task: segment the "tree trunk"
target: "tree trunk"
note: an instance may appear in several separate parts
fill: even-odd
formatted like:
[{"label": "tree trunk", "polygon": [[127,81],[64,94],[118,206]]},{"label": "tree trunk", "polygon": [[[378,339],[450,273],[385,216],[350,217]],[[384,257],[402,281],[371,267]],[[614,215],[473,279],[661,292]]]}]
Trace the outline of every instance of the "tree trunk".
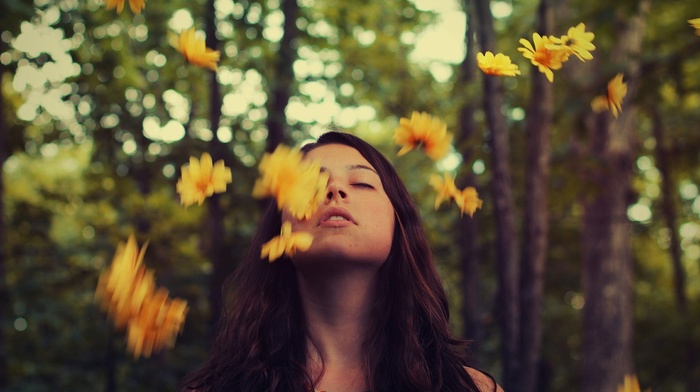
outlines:
[{"label": "tree trunk", "polygon": [[628,18],[628,24],[620,35],[609,59],[611,64],[626,65],[625,77],[628,84],[628,94],[623,103],[623,111],[614,122],[608,113],[599,114],[589,123],[591,153],[600,164],[592,169],[591,176],[597,192],[583,202],[583,287],[585,302],[583,313],[582,392],[614,391],[623,380],[625,375],[634,373],[633,354],[633,270],[630,240],[630,223],[625,215],[630,201],[630,184],[635,156],[633,149],[633,132],[636,126],[634,109],[631,104],[637,88],[639,75],[638,57],[644,32],[644,21],[650,5],[649,0],[641,0],[636,14]]},{"label": "tree trunk", "polygon": [[[584,203],[583,242],[583,287],[585,302],[583,313],[583,392],[596,392],[615,389],[625,375],[634,373],[632,359],[632,333],[633,312],[632,289],[632,263],[630,251],[630,228],[626,216],[633,156],[630,148],[610,149],[612,142],[606,139],[609,125],[605,113],[597,120],[596,133],[597,155],[603,162],[596,176],[597,195]],[[619,137],[624,145],[629,146],[629,129],[625,130],[621,127],[613,132],[620,132]]]},{"label": "tree trunk", "polygon": [[115,346],[114,339],[115,341],[115,331],[110,328],[108,332],[107,347],[105,358],[105,385],[104,392],[117,392],[117,383],[116,378],[118,358],[119,355]]},{"label": "tree trunk", "polygon": [[695,389],[700,381],[694,371],[698,362],[698,356],[692,342],[692,319],[688,313],[688,303],[686,289],[686,274],[682,264],[682,253],[677,225],[674,186],[665,139],[665,129],[662,117],[657,107],[653,106],[648,109],[652,114],[653,132],[656,143],[655,154],[657,166],[661,175],[662,213],[670,234],[670,249],[672,265],[674,276],[674,295],[678,314],[683,320],[685,358],[682,362],[686,367],[685,375],[686,389],[689,392]]},{"label": "tree trunk", "polygon": [[656,141],[655,155],[656,159],[656,165],[661,173],[662,209],[663,215],[665,222],[670,234],[670,248],[674,278],[674,292],[676,304],[680,314],[684,314],[687,309],[686,280],[685,272],[682,265],[681,258],[681,250],[676,221],[676,211],[674,202],[673,181],[670,172],[670,166],[664,140],[664,128],[663,121],[657,107],[650,108],[652,116],[654,137]]},{"label": "tree trunk", "polygon": [[[5,251],[7,244],[7,239],[5,226],[4,193],[4,185],[3,172],[4,164],[9,155],[7,137],[9,130],[9,125],[5,115],[6,107],[2,89],[0,89],[0,299],[0,336],[0,390],[6,390],[9,384],[7,368],[7,344],[5,344],[5,337],[1,326],[9,325],[8,321],[10,317],[9,311],[9,293],[6,286],[6,255]],[[6,70],[6,66],[0,62],[0,81]],[[0,51],[4,52],[6,45],[5,43],[0,43]]]},{"label": "tree trunk", "polygon": [[[483,84],[484,110],[489,131],[489,141],[492,157],[492,197],[496,222],[496,250],[498,266],[498,281],[499,289],[497,313],[501,331],[501,346],[504,376],[503,387],[510,392],[519,392],[518,377],[519,361],[518,348],[519,339],[518,280],[517,242],[514,220],[514,210],[511,183],[509,142],[507,125],[501,111],[503,99],[502,86],[497,77],[484,76]],[[474,0],[479,21],[479,38],[482,51],[495,51],[495,34],[488,0]]]},{"label": "tree trunk", "polygon": [[[462,296],[462,303],[461,314],[463,322],[463,335],[465,339],[472,340],[470,351],[478,354],[482,332],[481,324],[479,320],[478,296],[480,284],[479,263],[477,240],[478,233],[476,219],[468,217],[464,217],[458,221],[457,242],[460,247],[460,261]],[[457,179],[457,185],[462,189],[468,186],[476,186],[475,176],[468,165],[471,161],[473,153],[471,137],[475,134],[476,126],[474,119],[474,113],[476,109],[476,98],[460,92],[466,92],[475,81],[476,63],[474,49],[474,40],[476,32],[476,20],[474,8],[465,2],[463,6],[467,20],[467,26],[465,36],[466,56],[460,67],[459,79],[455,86],[459,90],[454,96],[461,96],[464,101],[460,111],[458,129],[456,133],[456,147],[461,154],[464,168]],[[478,366],[477,362],[472,362],[473,366]],[[474,355],[475,360],[479,355]]]},{"label": "tree trunk", "polygon": [[[207,255],[212,265],[209,296],[210,306],[210,321],[212,326],[216,325],[219,319],[222,305],[222,288],[223,282],[231,269],[223,244],[224,230],[223,214],[221,210],[219,195],[214,195],[207,200],[207,214],[205,220],[204,232],[206,232],[204,247]],[[219,127],[221,115],[222,99],[220,90],[215,71],[209,71],[209,120],[211,128],[215,135]],[[219,47],[219,41],[216,34],[215,0],[207,0],[205,14],[206,46],[216,51]],[[215,136],[209,143],[209,151],[214,162],[226,158],[226,146]]]},{"label": "tree trunk", "polygon": [[296,59],[296,49],[295,40],[298,34],[296,24],[299,7],[296,0],[282,0],[280,6],[285,18],[283,28],[284,34],[281,40],[275,66],[275,74],[267,80],[270,87],[268,98],[268,114],[267,121],[268,137],[266,143],[266,151],[271,152],[280,144],[286,141],[286,119],[285,110],[291,96],[295,80],[293,69],[293,64]]},{"label": "tree trunk", "polygon": [[[553,104],[552,86],[543,74],[533,68],[531,72],[532,90],[530,95],[526,126],[527,144],[526,195],[524,219],[524,248],[520,280],[520,321],[521,325],[520,338],[520,392],[538,392],[538,369],[541,356],[542,334],[542,303],[545,267],[548,244],[548,186]],[[551,34],[552,26],[553,12],[547,0],[541,0],[538,10],[538,31],[542,36]]]}]

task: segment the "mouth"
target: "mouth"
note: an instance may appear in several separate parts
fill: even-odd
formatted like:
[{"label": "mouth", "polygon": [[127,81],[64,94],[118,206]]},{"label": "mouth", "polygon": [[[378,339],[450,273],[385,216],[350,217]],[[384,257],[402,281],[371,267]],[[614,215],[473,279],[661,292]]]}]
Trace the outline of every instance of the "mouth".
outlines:
[{"label": "mouth", "polygon": [[319,218],[318,225],[339,226],[350,224],[355,224],[354,220],[350,213],[345,210],[341,208],[334,207],[328,209],[323,212]]}]

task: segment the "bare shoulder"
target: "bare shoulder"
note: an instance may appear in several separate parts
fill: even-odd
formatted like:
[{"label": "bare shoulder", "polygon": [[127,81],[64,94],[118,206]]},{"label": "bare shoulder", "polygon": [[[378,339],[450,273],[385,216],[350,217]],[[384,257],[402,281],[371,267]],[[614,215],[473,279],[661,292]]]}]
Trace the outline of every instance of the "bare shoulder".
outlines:
[{"label": "bare shoulder", "polygon": [[504,392],[502,388],[497,384],[491,378],[485,374],[473,368],[465,367],[465,368],[474,381],[478,388],[483,392],[490,392],[494,391],[499,392]]}]

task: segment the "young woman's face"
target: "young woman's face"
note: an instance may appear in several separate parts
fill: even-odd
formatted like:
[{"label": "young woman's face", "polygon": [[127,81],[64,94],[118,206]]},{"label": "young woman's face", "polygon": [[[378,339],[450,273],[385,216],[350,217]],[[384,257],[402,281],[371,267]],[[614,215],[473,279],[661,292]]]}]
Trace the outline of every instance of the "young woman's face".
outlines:
[{"label": "young woman's face", "polygon": [[317,260],[325,263],[347,261],[380,265],[387,259],[391,248],[394,229],[394,210],[374,167],[354,148],[340,144],[330,144],[320,146],[307,153],[306,159],[313,161],[319,160],[323,171],[330,175],[324,201],[310,218],[302,221],[292,218],[289,213],[283,211],[283,220],[292,222],[293,231],[302,231],[311,233],[314,238],[310,250],[293,256],[295,263],[311,260]]}]

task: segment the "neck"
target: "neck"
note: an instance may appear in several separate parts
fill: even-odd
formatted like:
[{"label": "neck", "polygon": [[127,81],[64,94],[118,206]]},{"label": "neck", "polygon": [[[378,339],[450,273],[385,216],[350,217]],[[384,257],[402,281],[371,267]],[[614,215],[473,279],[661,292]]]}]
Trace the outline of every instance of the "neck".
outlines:
[{"label": "neck", "polygon": [[314,378],[320,379],[319,386],[334,390],[364,390],[364,367],[363,344],[370,326],[370,315],[376,296],[377,268],[357,268],[336,273],[317,273],[297,270],[298,287],[310,335],[309,347],[311,372]]}]

